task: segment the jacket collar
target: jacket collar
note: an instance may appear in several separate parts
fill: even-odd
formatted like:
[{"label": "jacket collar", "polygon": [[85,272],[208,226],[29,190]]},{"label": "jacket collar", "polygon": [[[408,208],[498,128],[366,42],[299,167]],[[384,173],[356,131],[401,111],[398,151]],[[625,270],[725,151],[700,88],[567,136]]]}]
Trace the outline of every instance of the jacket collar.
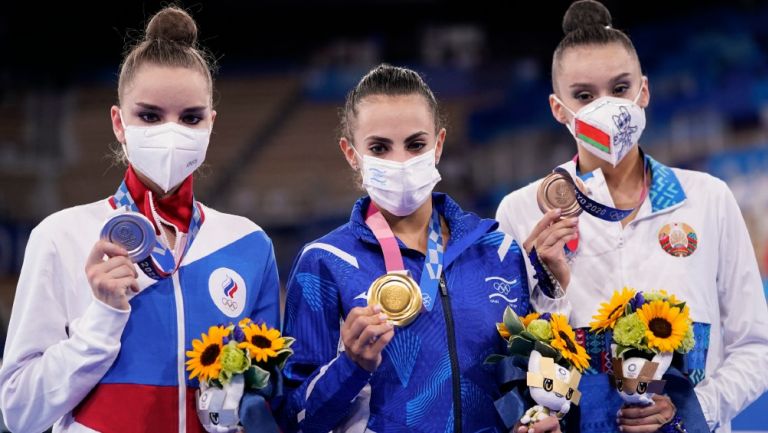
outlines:
[{"label": "jacket collar", "polygon": [[[489,219],[482,219],[473,213],[464,211],[451,197],[444,193],[432,192],[433,205],[444,219],[450,230],[450,237],[444,257],[444,267],[446,267],[464,250],[485,234],[496,229],[498,225],[496,221]],[[357,200],[352,210],[349,223],[355,237],[366,243],[378,246],[378,242],[370,229],[365,223],[365,216],[369,205],[371,201],[370,197],[366,196]],[[401,250],[407,250],[406,246],[398,240],[399,245]]]},{"label": "jacket collar", "polygon": [[[647,154],[641,151],[645,161],[646,166],[650,168],[651,182],[648,198],[651,204],[652,213],[660,212],[684,202],[687,196],[678,178],[671,168],[657,161]],[[597,172],[602,171],[598,168],[592,172],[580,173],[574,160],[561,165],[572,173],[576,174],[585,182],[594,177]],[[603,178],[602,173],[598,177]]]},{"label": "jacket collar", "polygon": [[129,165],[124,179],[126,186],[138,209],[151,221],[155,221],[151,211],[150,199],[154,205],[155,209],[163,219],[173,224],[182,232],[186,233],[188,231],[193,211],[193,184],[192,175],[186,178],[179,187],[172,195],[158,199],[154,194],[150,195],[150,190],[138,177],[135,172],[133,167]]}]

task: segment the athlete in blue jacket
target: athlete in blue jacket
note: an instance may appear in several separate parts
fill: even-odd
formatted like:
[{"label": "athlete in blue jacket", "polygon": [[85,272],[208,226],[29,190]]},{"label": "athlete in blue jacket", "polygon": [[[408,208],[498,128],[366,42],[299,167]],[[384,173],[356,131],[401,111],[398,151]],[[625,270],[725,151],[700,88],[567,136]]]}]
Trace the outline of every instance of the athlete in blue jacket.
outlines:
[{"label": "athlete in blue jacket", "polygon": [[[366,75],[349,95],[343,112],[340,145],[351,167],[362,174],[362,183],[369,195],[356,202],[348,223],[303,248],[294,264],[289,280],[285,319],[285,334],[296,338],[295,351],[285,368],[286,398],[281,407],[282,420],[287,430],[315,431],[384,432],[506,431],[493,404],[499,393],[493,366],[483,364],[486,356],[505,350],[495,326],[507,305],[523,316],[532,308],[525,260],[517,243],[497,229],[497,222],[463,211],[448,195],[431,192],[440,178],[437,168],[445,137],[434,96],[416,72],[383,64]],[[390,299],[368,304],[369,288],[383,273],[408,270],[422,299],[418,315],[408,324],[399,324],[399,310],[385,308]],[[559,301],[545,296],[537,288],[532,300],[547,309],[557,308]]]}]

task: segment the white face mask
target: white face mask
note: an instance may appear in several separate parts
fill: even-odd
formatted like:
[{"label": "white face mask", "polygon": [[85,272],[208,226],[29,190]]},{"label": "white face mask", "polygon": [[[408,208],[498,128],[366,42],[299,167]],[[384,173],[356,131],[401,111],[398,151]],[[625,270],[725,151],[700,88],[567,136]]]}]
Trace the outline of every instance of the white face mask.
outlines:
[{"label": "white face mask", "polygon": [[436,167],[436,148],[403,162],[396,162],[374,157],[369,155],[361,156],[353,146],[354,152],[362,161],[363,186],[376,204],[396,216],[407,216],[414,212],[430,198],[433,188],[442,179]]},{"label": "white face mask", "polygon": [[571,113],[572,118],[567,127],[580,145],[595,156],[610,163],[615,167],[629,152],[633,146],[637,144],[645,127],[646,121],[644,109],[638,106],[637,102],[642,92],[642,87],[633,101],[623,98],[606,96],[597,99],[575,112],[570,109],[555,95],[555,100]]},{"label": "white face mask", "polygon": [[129,161],[133,167],[147,177],[166,193],[178,185],[199,167],[204,160],[211,132],[210,128],[206,129],[193,129],[174,122],[167,122],[159,125],[147,126],[138,126],[126,125],[120,112],[124,127],[126,143],[123,147]]}]

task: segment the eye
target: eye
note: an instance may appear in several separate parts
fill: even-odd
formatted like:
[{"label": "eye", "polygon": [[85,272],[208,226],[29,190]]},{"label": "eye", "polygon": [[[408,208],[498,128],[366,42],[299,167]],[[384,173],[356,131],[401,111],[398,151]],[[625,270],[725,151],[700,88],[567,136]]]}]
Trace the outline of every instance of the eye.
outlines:
[{"label": "eye", "polygon": [[386,145],[385,145],[381,143],[373,143],[368,146],[368,150],[372,153],[376,155],[380,155],[384,154],[388,150]]},{"label": "eye", "polygon": [[578,92],[573,94],[573,98],[579,101],[580,102],[587,102],[592,100],[593,99],[593,95],[592,94],[588,92],[582,91],[583,92]]},{"label": "eye", "polygon": [[615,384],[618,391],[621,391],[622,389],[623,382],[622,379],[618,379],[618,377],[615,381]]},{"label": "eye", "polygon": [[647,390],[647,382],[639,382],[637,388],[637,392],[641,394],[645,393]]},{"label": "eye", "polygon": [[191,125],[195,125],[202,121],[202,117],[198,115],[192,114],[187,114],[183,116],[182,115],[181,121],[186,124]]},{"label": "eye", "polygon": [[544,379],[543,384],[543,389],[548,392],[552,391],[553,387],[553,380],[551,379]]},{"label": "eye", "polygon": [[413,152],[414,153],[418,152],[426,146],[426,143],[419,141],[410,143],[406,144],[406,148],[409,152]]},{"label": "eye", "polygon": [[155,123],[159,121],[160,121],[160,117],[157,113],[148,111],[144,112],[140,112],[138,115],[139,118],[146,123]]},{"label": "eye", "polygon": [[615,86],[613,90],[613,94],[616,96],[623,96],[629,89],[629,85],[625,84],[619,84]]},{"label": "eye", "polygon": [[571,388],[569,388],[568,393],[567,391],[566,398],[567,400],[571,400],[572,396],[573,396],[574,390]]}]

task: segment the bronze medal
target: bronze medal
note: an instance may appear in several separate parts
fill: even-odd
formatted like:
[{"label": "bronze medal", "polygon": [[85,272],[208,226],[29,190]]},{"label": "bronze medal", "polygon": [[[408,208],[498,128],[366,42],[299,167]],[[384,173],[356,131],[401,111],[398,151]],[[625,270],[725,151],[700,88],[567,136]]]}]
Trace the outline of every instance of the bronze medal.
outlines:
[{"label": "bronze medal", "polygon": [[[562,218],[574,217],[581,213],[582,209],[577,200],[573,184],[562,174],[554,172],[544,178],[540,184],[537,193],[537,200],[540,210],[545,213],[553,209],[560,208]],[[584,186],[579,178],[574,178],[582,191]]]},{"label": "bronze medal", "polygon": [[405,326],[411,323],[418,315],[422,307],[422,300],[421,291],[418,283],[405,272],[390,272],[374,280],[369,289],[367,300],[369,305],[380,305],[383,313],[397,326]]}]

